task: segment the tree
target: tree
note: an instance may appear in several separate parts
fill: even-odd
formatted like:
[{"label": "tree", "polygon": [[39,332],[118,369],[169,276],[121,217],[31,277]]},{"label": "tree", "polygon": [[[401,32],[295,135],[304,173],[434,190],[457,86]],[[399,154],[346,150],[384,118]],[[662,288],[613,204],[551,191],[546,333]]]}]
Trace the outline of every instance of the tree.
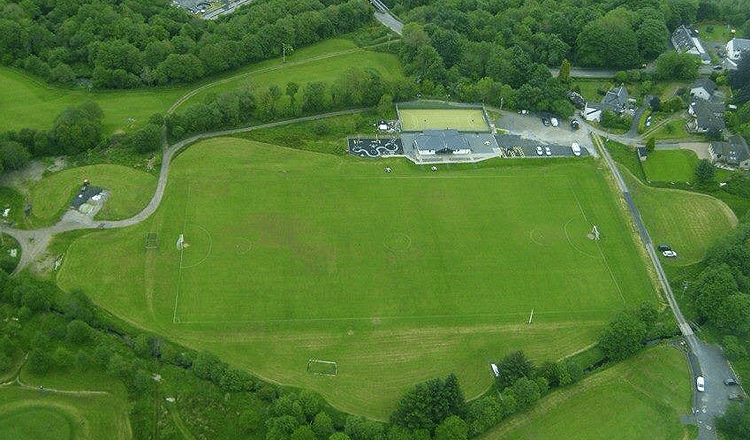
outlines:
[{"label": "tree", "polygon": [[723,415],[716,418],[716,429],[729,439],[744,440],[750,440],[750,404],[746,401],[740,404],[734,403],[729,406]]},{"label": "tree", "polygon": [[4,141],[0,143],[0,163],[2,164],[2,168],[6,170],[13,170],[20,169],[28,163],[31,157],[28,151],[20,143],[13,141]]},{"label": "tree", "polygon": [[261,431],[263,419],[261,413],[253,406],[249,406],[241,412],[239,418],[239,422],[240,428],[244,434],[253,434]]},{"label": "tree", "polygon": [[561,82],[565,84],[569,83],[570,79],[571,65],[570,63],[567,59],[563,59],[558,77]]},{"label": "tree", "polygon": [[75,107],[69,107],[64,110],[58,115],[53,124],[52,135],[54,141],[60,145],[63,149],[58,153],[73,154],[99,147],[103,137],[103,113],[97,103],[88,102]]},{"label": "tree", "polygon": [[390,94],[384,94],[380,100],[378,104],[377,109],[378,115],[382,118],[386,118],[391,115],[393,105],[392,98]]},{"label": "tree", "polygon": [[468,426],[464,420],[457,416],[450,416],[441,423],[436,429],[434,439],[437,440],[466,440],[468,433]]},{"label": "tree", "polygon": [[29,355],[27,363],[31,371],[36,374],[43,374],[47,372],[50,368],[51,364],[51,359],[49,355],[43,350],[39,348],[34,348]]},{"label": "tree", "polygon": [[649,137],[647,140],[646,144],[646,148],[648,152],[652,152],[655,150],[656,142],[656,141],[654,137]]},{"label": "tree", "polygon": [[419,384],[404,395],[398,403],[396,409],[391,416],[392,423],[399,425],[409,430],[414,431],[420,429],[425,429],[431,432],[434,431],[435,427],[448,417],[454,415],[465,417],[467,409],[463,394],[459,386],[456,376],[451,373],[445,380],[435,379]]},{"label": "tree", "polygon": [[84,322],[80,320],[76,319],[68,323],[66,336],[67,340],[74,344],[79,345],[85,344],[90,341],[92,334],[92,329]]},{"label": "tree", "polygon": [[576,54],[577,58],[577,64],[588,67],[603,67],[619,69],[637,66],[639,59],[638,39],[629,22],[618,17],[608,16],[595,20],[584,26],[578,37]]},{"label": "tree", "polygon": [[286,95],[290,98],[291,106],[292,107],[294,107],[295,98],[297,93],[299,89],[299,85],[295,82],[289,82],[286,84],[285,91]]},{"label": "tree", "polygon": [[132,134],[130,138],[130,143],[133,149],[140,153],[144,153],[156,151],[161,148],[161,127],[153,124],[149,124]]},{"label": "tree", "polygon": [[647,18],[642,21],[636,33],[641,57],[649,60],[654,59],[666,49],[669,39],[669,32],[663,19]]},{"label": "tree", "polygon": [[326,438],[331,435],[334,431],[333,423],[330,416],[326,412],[322,411],[315,416],[313,421],[312,428],[316,435],[320,438]]},{"label": "tree", "polygon": [[606,357],[614,361],[618,361],[623,360],[631,356],[641,349],[646,332],[645,326],[634,313],[625,312],[620,314],[606,326],[599,340],[599,345]]},{"label": "tree", "polygon": [[532,362],[526,358],[525,354],[521,351],[517,351],[505,356],[497,365],[500,373],[496,379],[496,383],[499,389],[501,390],[512,385],[516,380],[522,377],[529,377],[533,376],[534,370],[534,366]]},{"label": "tree", "polygon": [[708,159],[702,159],[696,166],[694,173],[697,185],[705,187],[713,183],[714,176],[715,172],[715,168]]},{"label": "tree", "polygon": [[736,336],[732,335],[728,335],[723,337],[722,341],[722,345],[725,354],[728,360],[732,361],[736,361],[747,358],[748,352]]},{"label": "tree", "polygon": [[655,75],[658,79],[667,80],[692,80],[698,77],[698,67],[700,63],[699,59],[693,55],[686,53],[680,53],[669,51],[658,56],[655,65]]},{"label": "tree", "polygon": [[291,436],[291,440],[316,440],[315,434],[309,425],[301,425],[293,432]]},{"label": "tree", "polygon": [[336,432],[329,437],[328,440],[351,440],[349,436],[344,433],[340,432]]},{"label": "tree", "polygon": [[541,398],[541,393],[539,389],[538,384],[534,381],[525,377],[521,377],[515,381],[511,388],[512,392],[516,399],[518,409],[523,411],[529,408],[537,401]]},{"label": "tree", "polygon": [[326,85],[322,82],[310,82],[305,85],[303,92],[302,109],[307,112],[318,112],[324,109],[326,104]]},{"label": "tree", "polygon": [[74,355],[70,351],[63,347],[57,347],[52,356],[52,361],[56,367],[64,370],[68,368],[73,365],[74,361]]}]

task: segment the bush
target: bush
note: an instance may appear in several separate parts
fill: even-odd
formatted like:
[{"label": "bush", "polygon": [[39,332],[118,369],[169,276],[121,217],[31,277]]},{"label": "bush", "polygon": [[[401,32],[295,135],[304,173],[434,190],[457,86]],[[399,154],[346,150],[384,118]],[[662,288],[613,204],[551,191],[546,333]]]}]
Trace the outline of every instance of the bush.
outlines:
[{"label": "bush", "polygon": [[599,341],[599,345],[606,357],[611,360],[616,361],[624,360],[639,351],[643,346],[643,341],[646,334],[646,327],[642,321],[633,312],[626,312],[620,314],[607,325]]},{"label": "bush", "polygon": [[746,359],[748,355],[747,351],[736,336],[732,335],[726,335],[722,340],[722,344],[724,351],[725,355],[729,361],[736,361]]}]

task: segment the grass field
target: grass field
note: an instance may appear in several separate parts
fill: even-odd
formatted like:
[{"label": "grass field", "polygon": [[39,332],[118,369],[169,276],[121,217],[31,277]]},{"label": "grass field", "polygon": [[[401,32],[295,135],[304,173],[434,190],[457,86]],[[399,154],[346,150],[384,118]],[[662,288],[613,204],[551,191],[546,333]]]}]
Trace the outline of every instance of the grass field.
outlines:
[{"label": "grass field", "polygon": [[[97,302],[124,319],[196,348],[211,350],[229,362],[273,380],[319,390],[338,408],[380,419],[386,419],[401,392],[417,382],[456,371],[469,398],[484,392],[492,380],[486,363],[521,348],[536,360],[556,359],[590,345],[612,313],[654,297],[654,291],[621,212],[594,161],[580,161],[541,166],[538,161],[502,166],[502,162],[440,169],[436,174],[403,160],[370,161],[299,151],[229,137],[199,142],[175,159],[162,206],[146,222],[125,230],[96,232],[73,241],[57,278],[64,290],[80,287]],[[338,362],[338,376],[314,376],[305,371],[309,358]],[[159,251],[144,251],[144,235],[151,230],[160,234]],[[594,222],[604,233],[599,243],[585,238]],[[179,253],[174,243],[181,232],[189,246]],[[534,308],[534,325],[525,324]],[[393,167],[391,174],[382,173],[385,165]]]},{"label": "grass field", "polygon": [[647,186],[638,181],[625,171],[624,175],[647,228],[656,244],[667,243],[678,253],[678,257],[670,262],[682,265],[692,264],[700,261],[714,240],[725,234],[737,224],[737,218],[729,207],[718,199],[707,195],[674,189],[658,188]]},{"label": "grass field", "polygon": [[78,395],[47,392],[10,385],[0,388],[0,440],[96,440],[103,439],[126,440],[132,437],[129,424],[127,402],[123,399],[110,394],[98,395]]},{"label": "grass field", "polygon": [[[0,131],[28,128],[49,129],[57,115],[67,107],[91,100],[97,102],[104,112],[104,121],[106,132],[127,131],[138,128],[146,123],[149,116],[155,113],[164,114],[173,103],[193,89],[225,79],[219,86],[210,87],[186,102],[203,99],[206,93],[214,93],[236,88],[249,80],[262,85],[281,84],[294,80],[304,84],[314,77],[316,81],[327,81],[335,78],[348,66],[369,65],[387,76],[400,75],[400,65],[395,56],[356,49],[355,44],[347,40],[334,39],[324,41],[298,50],[287,57],[287,66],[279,58],[250,65],[222,75],[185,86],[121,91],[90,91],[80,88],[63,88],[50,85],[11,68],[0,66]],[[273,69],[254,76],[255,71]],[[321,60],[317,58],[327,55],[331,57]],[[336,52],[347,52],[337,56]],[[309,65],[303,62],[310,59]]]},{"label": "grass field", "polygon": [[480,438],[484,440],[570,439],[589,440],[609,439],[614,440],[681,440],[689,438],[688,427],[680,423],[680,416],[690,414],[691,382],[685,353],[668,346],[659,346],[647,350],[632,358],[596,373],[575,385],[555,392],[544,398],[528,412],[511,418]]},{"label": "grass field", "polygon": [[143,209],[151,198],[156,187],[157,179],[148,173],[117,165],[101,164],[68,169],[46,176],[31,187],[28,201],[33,205],[32,214],[28,220],[28,227],[36,227],[48,225],[56,222],[68,207],[70,202],[80,189],[84,179],[88,179],[92,185],[101,187],[109,191],[110,197],[103,207],[96,215],[95,219],[114,220],[130,217]]},{"label": "grass field", "polygon": [[658,150],[649,153],[646,161],[642,164],[648,181],[678,182],[692,182],[694,177],[694,170],[699,160],[695,152],[688,150]]},{"label": "grass field", "polygon": [[399,109],[399,115],[401,126],[403,131],[420,131],[428,129],[455,129],[461,131],[489,131],[489,127],[485,121],[482,109]]}]

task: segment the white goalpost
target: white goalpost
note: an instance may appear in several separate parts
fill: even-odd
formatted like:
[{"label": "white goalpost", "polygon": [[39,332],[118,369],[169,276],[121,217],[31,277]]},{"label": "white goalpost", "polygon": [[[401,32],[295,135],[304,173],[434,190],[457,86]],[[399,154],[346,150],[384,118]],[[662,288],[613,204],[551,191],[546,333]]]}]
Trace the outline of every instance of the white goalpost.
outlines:
[{"label": "white goalpost", "polygon": [[182,250],[186,247],[186,243],[184,241],[184,234],[180,234],[177,240],[176,245],[177,250]]},{"label": "white goalpost", "polygon": [[593,225],[593,227],[591,233],[596,241],[600,240],[600,234],[597,225]]}]

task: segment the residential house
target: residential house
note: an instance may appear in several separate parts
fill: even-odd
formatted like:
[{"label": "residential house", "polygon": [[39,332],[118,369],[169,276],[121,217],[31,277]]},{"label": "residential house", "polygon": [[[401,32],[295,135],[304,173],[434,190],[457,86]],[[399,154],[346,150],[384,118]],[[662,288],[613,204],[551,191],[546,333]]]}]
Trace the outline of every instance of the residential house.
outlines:
[{"label": "residential house", "polygon": [[672,44],[678,53],[688,53],[699,56],[703,64],[710,64],[711,61],[710,56],[706,51],[697,33],[684,25],[680,25],[672,34],[671,39]]},{"label": "residential house", "polygon": [[750,169],[750,151],[744,138],[740,136],[730,136],[727,142],[712,142],[709,146],[709,153],[711,157],[711,162],[735,168],[746,169]]},{"label": "residential house", "polygon": [[708,100],[711,99],[716,91],[716,86],[714,82],[708,78],[700,78],[695,81],[691,87],[690,93],[693,97],[704,100]]},{"label": "residential house", "polygon": [[724,109],[724,105],[722,102],[696,99],[690,105],[688,112],[692,119],[687,125],[688,130],[697,133],[705,133],[711,131],[721,131],[726,127],[723,119]]},{"label": "residential house", "polygon": [[581,114],[587,121],[600,121],[601,119],[602,112],[609,109],[619,115],[621,115],[627,111],[628,107],[628,93],[624,86],[622,86],[610,89],[605,95],[601,103],[586,103],[584,109]]},{"label": "residential house", "polygon": [[740,59],[744,53],[750,53],[750,39],[746,39],[734,38],[727,43],[726,48],[727,57],[726,60],[726,66],[730,69],[736,69]]},{"label": "residential house", "polygon": [[572,91],[568,91],[566,95],[576,108],[583,109],[585,108],[586,102],[584,98],[578,93]]}]

